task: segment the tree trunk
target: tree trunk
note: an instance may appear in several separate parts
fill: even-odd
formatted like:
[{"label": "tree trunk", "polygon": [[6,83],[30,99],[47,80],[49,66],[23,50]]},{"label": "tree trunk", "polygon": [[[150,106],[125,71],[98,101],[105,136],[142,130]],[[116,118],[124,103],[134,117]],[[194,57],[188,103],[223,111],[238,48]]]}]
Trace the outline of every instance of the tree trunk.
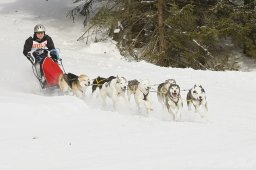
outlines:
[{"label": "tree trunk", "polygon": [[164,66],[168,66],[170,64],[165,61],[166,56],[166,43],[165,38],[164,34],[165,36],[164,25],[164,0],[158,0],[158,22],[159,38],[159,59],[157,64],[160,65]]},{"label": "tree trunk", "polygon": [[159,52],[162,53],[160,54],[165,53],[166,47],[164,35],[165,34],[164,31],[164,23],[163,12],[164,0],[158,0],[158,18],[159,34]]},{"label": "tree trunk", "polygon": [[126,2],[126,6],[128,10],[128,14],[130,12],[131,4],[131,0],[127,0]]}]

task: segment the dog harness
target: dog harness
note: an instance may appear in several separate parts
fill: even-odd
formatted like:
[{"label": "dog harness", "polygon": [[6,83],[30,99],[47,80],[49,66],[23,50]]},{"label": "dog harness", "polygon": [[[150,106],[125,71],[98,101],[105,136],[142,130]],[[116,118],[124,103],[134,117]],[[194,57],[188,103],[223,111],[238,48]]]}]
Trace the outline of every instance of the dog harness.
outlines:
[{"label": "dog harness", "polygon": [[[108,77],[110,78],[104,78],[98,77],[95,79],[96,83],[96,86],[97,84],[100,88],[105,82],[109,82],[107,83],[109,84],[111,80],[117,78],[113,76]],[[103,82],[103,83],[102,84],[102,82]]]},{"label": "dog harness", "polygon": [[144,97],[143,100],[147,100],[147,95],[148,97],[149,92],[146,94],[143,93]]},{"label": "dog harness", "polygon": [[174,102],[177,107],[180,97],[179,95],[178,99],[176,103],[173,99],[174,98],[170,96],[170,100]]},{"label": "dog harness", "polygon": [[149,92],[148,90],[146,94],[145,94],[141,91],[143,90],[140,90],[142,93],[144,97],[143,100],[147,100],[147,97],[149,93]]},{"label": "dog harness", "polygon": [[96,85],[101,85],[103,84],[99,84],[104,80],[106,79],[99,80],[97,79],[101,79],[99,77],[95,79],[96,83]]}]

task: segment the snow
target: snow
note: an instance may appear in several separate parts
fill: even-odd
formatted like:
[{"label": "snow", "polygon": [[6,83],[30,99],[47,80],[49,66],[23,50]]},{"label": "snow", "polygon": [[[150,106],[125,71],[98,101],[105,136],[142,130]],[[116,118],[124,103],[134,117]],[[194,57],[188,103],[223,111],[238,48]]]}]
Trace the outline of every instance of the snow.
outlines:
[{"label": "snow", "polygon": [[[256,169],[256,123],[255,105],[256,84],[255,67],[249,72],[235,72],[231,71],[219,72],[160,67],[144,62],[127,62],[119,53],[113,41],[109,40],[104,42],[87,44],[75,41],[84,31],[82,23],[78,21],[74,23],[66,17],[66,12],[72,5],[70,0],[50,0],[46,1],[34,0],[1,0],[0,5],[1,35],[0,40],[1,44],[0,81],[1,86],[0,91],[0,170],[73,170],[96,169],[148,169],[199,170],[220,170],[235,169],[252,170]],[[117,110],[113,111],[110,104],[104,109],[99,101],[91,96],[91,87],[87,90],[85,98],[81,100],[73,96],[51,96],[43,95],[36,79],[33,74],[29,61],[23,56],[22,52],[25,39],[33,33],[33,26],[39,23],[46,25],[47,32],[53,39],[56,46],[60,48],[64,66],[66,71],[78,74],[86,73],[91,79],[101,76],[120,75],[129,79],[149,79],[152,84],[158,84],[169,78],[174,78],[183,90],[190,88],[195,84],[201,84],[205,88],[208,102],[209,111],[208,121],[202,119],[192,111],[188,111],[185,102],[182,112],[182,121],[178,122],[171,121],[168,113],[162,111],[154,92],[151,93],[154,110],[148,116],[144,113],[139,115],[133,99],[128,107],[124,102],[119,102]],[[187,91],[182,91],[182,96],[185,100]]]}]

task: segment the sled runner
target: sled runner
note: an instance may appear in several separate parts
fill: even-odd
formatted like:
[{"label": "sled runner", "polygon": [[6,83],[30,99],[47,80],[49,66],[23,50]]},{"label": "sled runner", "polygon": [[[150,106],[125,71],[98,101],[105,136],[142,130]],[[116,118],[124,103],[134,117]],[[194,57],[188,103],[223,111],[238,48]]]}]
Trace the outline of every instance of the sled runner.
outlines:
[{"label": "sled runner", "polygon": [[[58,52],[56,51],[50,51],[46,49],[37,49],[36,51],[32,53],[30,61],[32,62],[32,69],[34,74],[38,80],[40,84],[42,89],[53,87],[58,87],[58,79],[60,74],[64,74],[63,73],[64,68],[63,67],[61,58],[58,56]],[[50,55],[47,54],[50,52]]]}]

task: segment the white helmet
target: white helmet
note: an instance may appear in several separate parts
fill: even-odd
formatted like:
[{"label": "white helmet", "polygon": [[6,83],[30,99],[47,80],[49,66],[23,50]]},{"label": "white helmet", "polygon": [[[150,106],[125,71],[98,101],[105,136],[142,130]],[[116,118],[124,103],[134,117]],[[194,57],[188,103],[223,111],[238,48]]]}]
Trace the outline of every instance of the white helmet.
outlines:
[{"label": "white helmet", "polygon": [[45,32],[46,29],[45,28],[42,24],[39,24],[34,27],[34,31],[35,33],[38,32]]}]

